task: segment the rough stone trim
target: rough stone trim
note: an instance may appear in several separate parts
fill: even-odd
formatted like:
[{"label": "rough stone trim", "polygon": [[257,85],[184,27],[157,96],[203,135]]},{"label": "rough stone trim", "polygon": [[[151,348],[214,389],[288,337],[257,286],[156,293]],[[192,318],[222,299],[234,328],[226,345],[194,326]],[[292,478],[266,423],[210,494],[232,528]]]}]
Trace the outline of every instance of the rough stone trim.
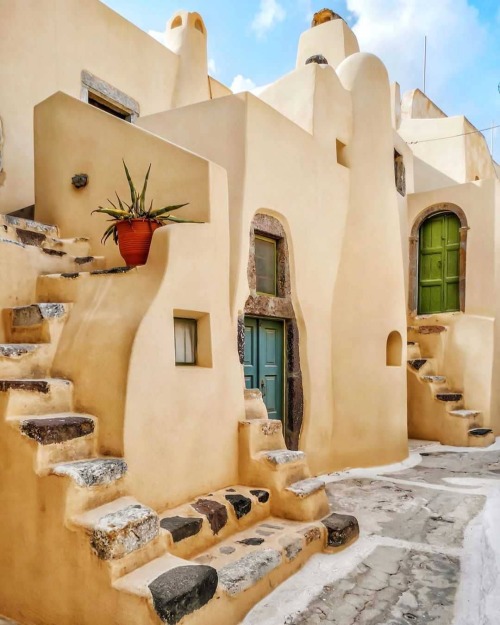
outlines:
[{"label": "rough stone trim", "polygon": [[117,106],[129,113],[130,118],[129,121],[134,123],[140,114],[140,107],[139,102],[120,90],[103,80],[97,77],[86,70],[82,70],[81,75],[81,100],[88,103],[89,99],[89,93],[93,93],[105,100],[112,106]]},{"label": "rough stone trim", "polygon": [[[273,318],[284,320],[285,358],[285,406],[284,433],[288,449],[297,450],[303,421],[304,403],[302,375],[300,364],[299,339],[299,332],[291,297],[291,288],[289,254],[285,231],[278,219],[266,214],[257,214],[252,221],[250,235],[250,251],[247,272],[250,294],[246,302],[244,311],[245,315],[250,316]],[[256,293],[255,234],[275,239],[277,243],[277,296],[269,296]],[[239,349],[244,351],[244,331],[239,343]]]},{"label": "rough stone trim", "polygon": [[419,252],[419,243],[420,229],[423,223],[430,217],[439,213],[447,212],[455,214],[460,221],[460,229],[459,286],[460,312],[465,312],[466,294],[466,265],[467,233],[469,228],[465,212],[457,205],[450,203],[439,203],[431,206],[419,213],[412,227],[409,239],[409,296],[408,305],[411,316],[418,316],[418,274]]}]

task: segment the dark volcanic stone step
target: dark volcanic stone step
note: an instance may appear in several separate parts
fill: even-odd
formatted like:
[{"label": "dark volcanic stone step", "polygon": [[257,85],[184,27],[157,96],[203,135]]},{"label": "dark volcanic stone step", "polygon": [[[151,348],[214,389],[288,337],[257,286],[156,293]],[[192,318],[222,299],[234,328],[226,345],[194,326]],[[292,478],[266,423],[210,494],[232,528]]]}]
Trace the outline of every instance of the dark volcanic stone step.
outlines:
[{"label": "dark volcanic stone step", "polygon": [[201,608],[211,600],[216,592],[218,581],[217,571],[212,567],[201,565],[193,565],[174,568],[164,573],[148,585],[152,596],[154,608],[161,620],[169,625],[175,625],[184,617]]},{"label": "dark volcanic stone step", "polygon": [[250,493],[257,498],[260,503],[266,503],[269,499],[270,495],[268,491],[261,489],[253,489],[255,490],[250,490]]},{"label": "dark volcanic stone step", "polygon": [[491,429],[485,428],[474,428],[468,431],[469,435],[479,437],[485,436],[491,433],[492,431]]},{"label": "dark volcanic stone step", "polygon": [[252,503],[251,499],[240,494],[228,494],[224,496],[232,505],[236,514],[237,519],[239,519],[250,513],[252,507]]},{"label": "dark volcanic stone step", "polygon": [[207,517],[209,523],[214,534],[218,534],[221,529],[227,524],[228,516],[227,508],[222,504],[214,500],[204,499],[199,499],[191,506],[199,513]]},{"label": "dark volcanic stone step", "polygon": [[358,536],[359,536],[359,527],[357,519],[353,516],[334,513],[322,520],[323,525],[327,528],[328,538],[327,546],[334,547],[340,547],[346,544]]},{"label": "dark volcanic stone step", "polygon": [[436,397],[437,400],[444,402],[457,402],[462,400],[464,396],[460,393],[447,392],[449,393],[437,393],[435,397]]},{"label": "dark volcanic stone step", "polygon": [[21,379],[15,379],[11,380],[0,380],[0,392],[6,392],[9,390],[19,390],[37,392],[47,394],[50,390],[50,382],[47,380]]},{"label": "dark volcanic stone step", "polygon": [[53,417],[45,418],[34,418],[23,420],[20,424],[20,429],[23,434],[43,445],[61,443],[88,435],[94,433],[95,424],[92,418],[72,415],[54,415]]},{"label": "dark volcanic stone step", "polygon": [[176,543],[199,533],[203,524],[203,519],[198,518],[174,516],[172,517],[165,517],[160,520],[160,526],[171,533],[174,543]]},{"label": "dark volcanic stone step", "polygon": [[409,360],[408,363],[409,366],[416,371],[418,371],[426,364],[427,360],[428,359],[416,359],[414,360]]}]

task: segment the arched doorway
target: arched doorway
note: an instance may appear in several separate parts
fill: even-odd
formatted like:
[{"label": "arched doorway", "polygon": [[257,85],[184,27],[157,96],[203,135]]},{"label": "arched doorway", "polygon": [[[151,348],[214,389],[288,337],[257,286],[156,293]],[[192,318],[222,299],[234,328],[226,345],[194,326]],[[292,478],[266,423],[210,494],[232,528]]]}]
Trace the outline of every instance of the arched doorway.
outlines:
[{"label": "arched doorway", "polygon": [[263,394],[269,417],[279,419],[283,422],[285,439],[288,449],[298,449],[304,409],[303,390],[299,348],[299,329],[292,302],[289,250],[285,230],[279,220],[267,214],[257,213],[252,221],[250,235],[250,252],[248,266],[248,279],[250,294],[245,305],[244,314],[239,323],[240,361],[244,366],[246,388],[259,388]]},{"label": "arched doorway", "polygon": [[431,207],[420,214],[413,226],[410,241],[410,313],[418,315],[465,311],[465,273],[467,225],[465,214],[459,207],[449,204],[442,204]]}]

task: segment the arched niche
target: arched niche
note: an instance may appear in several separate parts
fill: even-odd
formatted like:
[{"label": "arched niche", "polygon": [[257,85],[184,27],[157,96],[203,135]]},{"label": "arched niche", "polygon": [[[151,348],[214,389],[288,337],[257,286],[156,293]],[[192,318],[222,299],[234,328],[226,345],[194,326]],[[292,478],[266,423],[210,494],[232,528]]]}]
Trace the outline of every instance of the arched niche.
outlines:
[{"label": "arched niche", "polygon": [[[298,449],[300,434],[303,422],[304,402],[299,346],[299,330],[292,302],[289,252],[285,230],[278,219],[270,215],[257,213],[252,221],[250,231],[250,247],[247,274],[250,294],[245,304],[244,315],[239,319],[238,338],[238,348],[242,365],[245,343],[244,316],[250,316],[283,320],[284,324],[285,362],[284,370],[285,392],[285,409],[284,432],[286,444],[289,449]],[[255,236],[262,236],[276,241],[276,296],[257,293],[257,286],[255,252]]]},{"label": "arched niche", "polygon": [[402,355],[403,345],[402,338],[401,334],[397,331],[392,331],[389,335],[387,339],[386,346],[386,366],[393,367],[400,367],[402,364]]},{"label": "arched niche", "polygon": [[181,27],[183,25],[182,16],[178,15],[172,20],[171,24],[171,28],[173,31],[173,29]]},{"label": "arched niche", "polygon": [[440,203],[431,206],[421,212],[414,221],[410,234],[409,245],[409,307],[410,315],[415,316],[418,314],[418,299],[420,234],[422,226],[426,220],[440,213],[452,213],[459,219],[460,223],[459,279],[459,295],[460,311],[465,312],[466,286],[466,265],[467,235],[469,228],[465,212],[457,205],[450,203]]}]

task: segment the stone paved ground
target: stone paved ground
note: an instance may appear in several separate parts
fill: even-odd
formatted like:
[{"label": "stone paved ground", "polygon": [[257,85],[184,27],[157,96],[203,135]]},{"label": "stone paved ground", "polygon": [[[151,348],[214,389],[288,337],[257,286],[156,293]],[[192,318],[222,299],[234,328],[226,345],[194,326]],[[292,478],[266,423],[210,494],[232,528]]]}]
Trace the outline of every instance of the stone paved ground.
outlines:
[{"label": "stone paved ground", "polygon": [[[241,625],[500,625],[500,439],[492,449],[466,452],[414,446],[420,455],[414,452],[403,470],[356,470],[327,477],[327,490],[333,511],[355,514],[360,522],[361,536],[357,543],[340,554],[314,556],[299,573],[283,584],[251,611]],[[0,625],[15,624],[0,617]]]},{"label": "stone paved ground", "polygon": [[[286,582],[251,611],[244,621],[244,625],[422,625],[500,625],[500,611],[475,610],[468,603],[487,603],[485,586],[490,585],[498,596],[500,568],[482,554],[476,555],[488,570],[485,580],[469,580],[463,576],[471,574],[470,553],[465,557],[463,548],[468,527],[479,528],[477,551],[483,549],[485,531],[480,526],[489,524],[480,516],[491,497],[500,498],[500,444],[496,443],[493,449],[457,452],[441,447],[420,448],[402,470],[356,470],[328,477],[327,491],[333,511],[354,514],[360,522],[361,538],[355,546],[335,556],[316,556],[295,576]],[[479,596],[470,602],[471,593]]]},{"label": "stone paved ground", "polygon": [[454,600],[459,580],[459,558],[438,554],[430,554],[407,549],[379,546],[343,580],[331,586],[326,586],[320,596],[314,600],[304,612],[285,621],[291,625],[318,625],[322,623],[332,623],[336,625],[400,625],[432,623],[436,625],[447,625],[452,622]]}]

